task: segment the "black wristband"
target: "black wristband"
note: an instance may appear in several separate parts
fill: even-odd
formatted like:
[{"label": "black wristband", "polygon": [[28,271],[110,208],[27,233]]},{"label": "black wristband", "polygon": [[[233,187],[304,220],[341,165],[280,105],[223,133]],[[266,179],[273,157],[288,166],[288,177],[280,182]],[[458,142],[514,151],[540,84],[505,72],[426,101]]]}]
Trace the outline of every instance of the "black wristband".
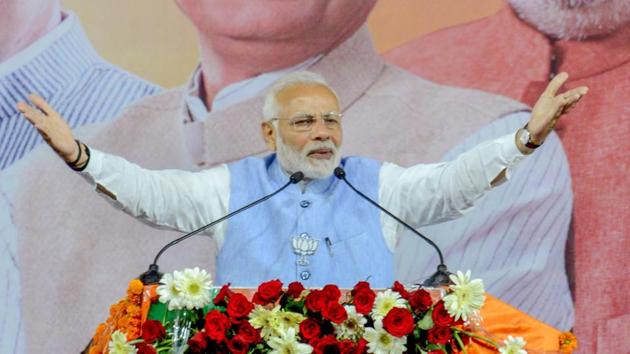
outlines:
[{"label": "black wristband", "polygon": [[76,159],[74,161],[70,162],[66,162],[68,166],[73,167],[71,166],[76,166],[76,165],[80,160],[82,156],[82,149],[79,140],[75,139],[76,144],[78,148],[78,155]]},{"label": "black wristband", "polygon": [[84,164],[80,166],[74,165],[69,165],[72,170],[79,172],[83,171],[88,165],[89,164],[91,155],[89,147],[87,145],[83,144],[84,148],[85,146],[85,151],[87,158]]}]

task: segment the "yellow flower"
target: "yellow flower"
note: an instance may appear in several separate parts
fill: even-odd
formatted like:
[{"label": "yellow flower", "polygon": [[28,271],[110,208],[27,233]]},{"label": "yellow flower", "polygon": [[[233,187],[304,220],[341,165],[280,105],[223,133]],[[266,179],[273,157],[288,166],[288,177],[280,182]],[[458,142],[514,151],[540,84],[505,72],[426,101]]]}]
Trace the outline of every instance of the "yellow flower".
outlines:
[{"label": "yellow flower", "polygon": [[119,331],[115,331],[112,335],[108,347],[110,354],[133,354],[137,353],[137,349],[133,345],[128,343],[126,338],[124,334]]}]

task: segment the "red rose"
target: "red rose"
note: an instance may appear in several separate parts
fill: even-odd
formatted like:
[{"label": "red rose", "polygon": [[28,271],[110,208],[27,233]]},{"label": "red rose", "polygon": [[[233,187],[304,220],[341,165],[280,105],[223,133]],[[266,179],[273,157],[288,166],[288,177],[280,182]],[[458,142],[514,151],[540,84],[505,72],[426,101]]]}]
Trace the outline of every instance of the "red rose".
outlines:
[{"label": "red rose", "polygon": [[291,283],[290,283],[288,287],[287,293],[290,297],[295,299],[299,298],[301,294],[305,289],[303,285],[299,282],[295,281]]},{"label": "red rose", "polygon": [[276,302],[282,294],[282,282],[278,279],[262,283],[258,288],[257,293],[259,297],[265,304]]},{"label": "red rose", "polygon": [[409,294],[401,283],[395,280],[392,290],[398,292],[401,296],[403,298],[407,300],[409,300]]},{"label": "red rose", "polygon": [[231,326],[231,323],[227,316],[217,310],[212,310],[206,315],[205,320],[205,324],[204,328],[208,337],[213,340],[217,342],[223,342],[226,337],[226,333],[227,329]]},{"label": "red rose", "polygon": [[428,342],[435,344],[446,345],[451,338],[452,338],[452,334],[450,328],[444,327],[435,326],[428,331]]},{"label": "red rose", "polygon": [[229,289],[230,283],[223,285],[216,297],[214,298],[213,303],[218,306],[223,305],[225,305],[227,298],[231,297],[234,293]]},{"label": "red rose", "polygon": [[413,331],[414,327],[414,320],[412,315],[410,311],[404,308],[392,308],[387,314],[383,320],[383,328],[392,335],[397,337],[401,337],[405,336],[409,334]]},{"label": "red rose", "polygon": [[432,304],[432,300],[430,294],[426,291],[422,289],[414,291],[409,294],[409,301],[410,305],[416,314],[426,312],[430,308]]},{"label": "red rose", "polygon": [[260,305],[266,305],[267,303],[267,301],[266,301],[262,298],[258,292],[256,292],[253,297],[252,299],[252,303]]},{"label": "red rose", "polygon": [[325,299],[323,296],[322,291],[318,290],[313,290],[306,296],[305,305],[309,311],[314,312],[321,312],[323,308],[323,305],[325,305]]},{"label": "red rose", "polygon": [[247,300],[246,296],[237,293],[231,296],[228,303],[227,308],[227,312],[230,317],[237,318],[242,318],[247,316],[251,312],[254,307],[252,303]]},{"label": "red rose", "polygon": [[140,342],[140,343],[135,344],[135,346],[137,350],[137,354],[157,354],[157,352],[155,348],[151,345],[144,342]]},{"label": "red rose", "polygon": [[345,339],[341,341],[339,341],[339,349],[340,349],[339,353],[342,354],[354,354],[355,352],[355,347],[354,343],[350,340],[349,339]]},{"label": "red rose", "polygon": [[336,302],[330,301],[323,309],[322,314],[323,318],[332,322],[336,324],[340,324],[345,321],[348,317],[346,310],[343,306]]},{"label": "red rose", "polygon": [[353,301],[357,312],[361,314],[366,315],[370,313],[372,309],[376,295],[373,291],[368,288],[364,288],[359,290],[355,293]]},{"label": "red rose", "polygon": [[317,354],[332,353],[339,353],[340,351],[339,343],[334,335],[327,335],[320,339],[317,343],[315,347],[313,353]]},{"label": "red rose", "polygon": [[454,324],[454,320],[445,308],[444,303],[441,299],[434,307],[432,315],[432,319],[436,326],[443,327],[447,327]]},{"label": "red rose", "polygon": [[360,338],[357,344],[357,346],[355,350],[355,354],[363,354],[367,352],[367,346],[368,342],[364,338]]},{"label": "red rose", "polygon": [[228,340],[227,345],[230,352],[236,354],[245,354],[248,352],[249,348],[249,344],[242,336],[238,335],[237,335],[232,338],[233,339]]},{"label": "red rose", "polygon": [[146,343],[152,343],[156,340],[164,338],[166,336],[166,332],[164,327],[159,321],[153,320],[147,320],[142,326],[142,333],[141,337],[143,338]]},{"label": "red rose", "polygon": [[364,289],[371,290],[369,283],[365,281],[361,281],[356,284],[351,292],[352,296],[356,296],[354,295],[360,290]]},{"label": "red rose", "polygon": [[311,340],[311,339],[319,337],[321,333],[321,329],[317,321],[313,320],[314,319],[307,318],[300,323],[299,329],[301,337],[307,341]]},{"label": "red rose", "polygon": [[206,335],[203,331],[199,331],[201,332],[198,332],[189,339],[187,343],[189,347],[193,353],[200,353],[204,351],[207,347],[208,343],[207,342]]},{"label": "red rose", "polygon": [[239,327],[238,330],[237,335],[241,336],[248,344],[254,344],[259,343],[261,339],[259,331],[253,327],[251,325],[248,321],[244,321]]},{"label": "red rose", "polygon": [[322,290],[324,297],[329,301],[339,302],[337,301],[341,298],[341,293],[339,289],[336,285],[330,285],[330,284],[325,286]]}]

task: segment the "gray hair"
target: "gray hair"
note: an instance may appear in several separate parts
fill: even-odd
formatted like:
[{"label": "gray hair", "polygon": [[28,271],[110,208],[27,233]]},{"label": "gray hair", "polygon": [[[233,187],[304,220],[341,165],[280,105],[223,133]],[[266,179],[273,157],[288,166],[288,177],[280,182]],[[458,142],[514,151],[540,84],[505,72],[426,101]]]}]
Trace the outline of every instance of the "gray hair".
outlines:
[{"label": "gray hair", "polygon": [[334,90],[329,85],[325,78],[319,74],[308,71],[296,71],[298,72],[293,72],[286,75],[277,80],[269,89],[265,97],[263,108],[263,122],[265,122],[278,117],[281,108],[277,100],[277,95],[283,90],[289,87],[297,85],[322,85],[330,89],[337,99],[338,100],[338,96]]}]

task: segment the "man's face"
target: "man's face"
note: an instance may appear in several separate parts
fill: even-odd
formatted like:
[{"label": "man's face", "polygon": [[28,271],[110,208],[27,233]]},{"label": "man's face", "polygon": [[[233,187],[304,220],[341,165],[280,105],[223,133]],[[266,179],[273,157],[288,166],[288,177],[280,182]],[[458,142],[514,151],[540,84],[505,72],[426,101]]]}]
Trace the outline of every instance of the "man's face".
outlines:
[{"label": "man's face", "polygon": [[626,0],[508,0],[512,8],[517,12],[519,16],[542,32],[552,37],[566,39],[583,39],[595,36],[603,35],[613,32],[622,26],[630,22],[630,1]]},{"label": "man's face", "polygon": [[[338,165],[341,157],[339,151],[342,141],[342,132],[341,125],[334,122],[340,109],[336,96],[327,87],[320,85],[306,85],[298,84],[286,88],[278,93],[277,100],[281,108],[278,119],[275,123],[263,123],[263,129],[268,145],[277,152],[278,158],[282,166],[290,173],[302,171],[307,178],[321,178],[329,176]],[[310,127],[306,127],[309,119],[312,120]]]}]

